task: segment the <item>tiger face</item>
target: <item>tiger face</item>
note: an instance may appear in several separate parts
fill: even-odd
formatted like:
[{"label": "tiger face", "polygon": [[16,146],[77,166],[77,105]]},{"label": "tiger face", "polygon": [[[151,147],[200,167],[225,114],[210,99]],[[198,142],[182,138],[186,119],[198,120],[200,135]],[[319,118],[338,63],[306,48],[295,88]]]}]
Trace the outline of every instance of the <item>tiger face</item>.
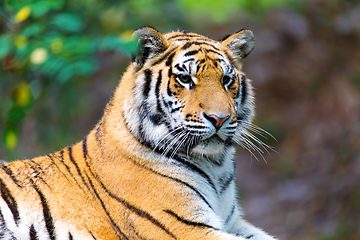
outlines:
[{"label": "tiger face", "polygon": [[173,155],[178,153],[206,156],[219,156],[230,146],[235,139],[237,134],[245,131],[245,123],[249,123],[253,117],[252,94],[250,83],[241,69],[241,60],[252,50],[254,43],[254,38],[251,32],[247,30],[240,31],[220,42],[209,39],[203,36],[187,32],[174,32],[163,35],[153,28],[142,28],[134,32],[139,41],[141,48],[140,54],[134,58],[134,73],[137,79],[132,103],[137,102],[136,104],[129,105],[129,112],[138,112],[137,123],[128,118],[127,123],[135,136],[143,143],[165,155]]}]

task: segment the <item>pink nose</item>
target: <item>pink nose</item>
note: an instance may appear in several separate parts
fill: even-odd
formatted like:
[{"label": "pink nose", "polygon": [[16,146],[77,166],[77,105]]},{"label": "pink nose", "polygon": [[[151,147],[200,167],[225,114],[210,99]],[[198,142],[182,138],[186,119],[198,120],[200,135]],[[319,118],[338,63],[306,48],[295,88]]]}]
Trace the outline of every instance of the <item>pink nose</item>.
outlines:
[{"label": "pink nose", "polygon": [[220,129],[223,124],[230,116],[223,117],[219,117],[215,115],[210,115],[204,114],[205,118],[212,123],[214,127],[215,127],[217,131]]}]

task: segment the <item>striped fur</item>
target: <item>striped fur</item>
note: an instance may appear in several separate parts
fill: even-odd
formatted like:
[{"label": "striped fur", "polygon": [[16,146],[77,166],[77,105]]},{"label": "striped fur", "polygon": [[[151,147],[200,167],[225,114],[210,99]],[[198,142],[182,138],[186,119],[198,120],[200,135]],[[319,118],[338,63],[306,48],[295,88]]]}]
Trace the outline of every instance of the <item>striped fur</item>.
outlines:
[{"label": "striped fur", "polygon": [[254,112],[252,87],[249,80],[241,69],[242,59],[253,49],[254,39],[251,31],[243,30],[219,42],[194,33],[178,31],[163,35],[153,28],[146,27],[137,30],[134,35],[139,41],[140,51],[126,71],[119,84],[100,121],[90,133],[80,142],[49,155],[0,165],[0,239],[36,240],[89,239],[234,239],[270,240],[274,238],[243,220],[241,209],[237,202],[234,178],[234,143],[241,144],[247,135]]}]

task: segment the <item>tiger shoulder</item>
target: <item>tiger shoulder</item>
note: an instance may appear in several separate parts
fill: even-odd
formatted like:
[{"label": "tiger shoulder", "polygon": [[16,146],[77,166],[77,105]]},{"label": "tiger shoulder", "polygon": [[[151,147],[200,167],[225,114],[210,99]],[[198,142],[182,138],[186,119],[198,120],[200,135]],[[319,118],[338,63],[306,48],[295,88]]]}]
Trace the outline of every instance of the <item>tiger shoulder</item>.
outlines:
[{"label": "tiger shoulder", "polygon": [[236,144],[246,146],[250,133],[254,111],[254,96],[251,84],[242,69],[242,61],[254,48],[254,36],[250,30],[241,30],[219,42],[192,32],[178,31],[162,34],[153,28],[145,27],[134,31],[140,50],[129,65],[105,110],[102,118],[83,140],[54,153],[43,156],[0,165],[0,239],[24,240],[43,239],[100,239],[104,240],[117,239],[170,239],[273,240],[276,239],[245,220],[237,199],[234,177],[234,156]]}]

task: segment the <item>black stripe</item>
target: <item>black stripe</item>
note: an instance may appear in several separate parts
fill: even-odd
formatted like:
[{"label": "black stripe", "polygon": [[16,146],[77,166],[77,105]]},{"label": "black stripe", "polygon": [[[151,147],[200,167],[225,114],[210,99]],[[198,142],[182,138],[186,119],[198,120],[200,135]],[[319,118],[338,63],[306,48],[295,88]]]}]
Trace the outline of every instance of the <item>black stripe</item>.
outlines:
[{"label": "black stripe", "polygon": [[166,66],[170,66],[172,63],[173,59],[175,55],[175,53],[172,53],[169,57],[166,62]]},{"label": "black stripe", "polygon": [[185,72],[185,69],[179,66],[181,65],[177,64],[176,63],[175,68],[176,68],[180,71]]},{"label": "black stripe", "polygon": [[232,216],[233,216],[236,206],[236,203],[234,203],[230,212],[227,217],[225,221],[225,225],[230,221]]},{"label": "black stripe", "polygon": [[[192,58],[190,58],[182,62],[185,63],[186,63],[190,61],[194,61],[196,59]],[[183,66],[184,66],[184,65],[183,64]],[[187,70],[188,70],[188,69],[187,68]]]},{"label": "black stripe", "polygon": [[[60,161],[66,168],[71,177],[72,178],[76,181],[75,182],[79,188],[83,190],[85,192],[83,188],[83,187],[80,186],[80,185],[73,174],[70,168],[64,161],[64,150],[63,148],[60,152],[60,157],[59,159]],[[72,183],[73,183],[72,179],[71,182],[65,175],[64,173],[64,175],[69,182]]]},{"label": "black stripe", "polygon": [[205,59],[200,59],[202,60],[198,60],[196,63],[197,67],[196,72],[199,72],[200,68],[204,66],[203,62],[204,63],[205,63]]},{"label": "black stripe", "polygon": [[[77,172],[83,183],[87,188],[87,189],[91,191],[92,190],[91,188],[85,180],[78,165],[77,164],[73,156],[72,147],[74,146],[70,146],[66,149],[68,149],[69,157],[71,161],[74,165],[77,171]],[[78,185],[84,192],[84,189],[78,184]],[[77,182],[75,178],[74,176],[74,180]]]},{"label": "black stripe", "polygon": [[[109,218],[109,219],[113,225],[116,229],[116,231],[122,235],[125,239],[129,239],[123,234],[120,229],[116,224],[114,220],[112,220],[112,219],[105,206],[105,205],[101,199],[99,195],[96,191],[92,182],[89,177],[87,173],[85,171],[85,176],[87,177],[88,181],[91,186],[93,190],[93,192],[99,200],[105,212]],[[85,159],[85,163],[87,167],[90,172],[94,177],[96,179],[97,177],[91,170],[90,166],[88,162],[87,160],[86,162],[87,157],[91,157],[87,155],[87,156]],[[90,232],[90,233],[94,240],[95,239],[96,239],[93,234],[93,233]],[[119,238],[119,235],[118,236]]]},{"label": "black stripe", "polygon": [[176,178],[162,174],[151,169],[148,169],[151,171],[161,176],[165,177],[182,184],[186,186],[194,191],[208,206],[211,210],[213,210],[212,206],[210,204],[202,194],[194,187],[188,183]]},{"label": "black stripe", "polygon": [[183,106],[179,106],[181,107],[174,108],[171,110],[171,114],[172,113],[179,111],[183,108],[185,107]]},{"label": "black stripe", "polygon": [[196,172],[206,180],[215,191],[217,194],[217,190],[214,184],[211,179],[205,172],[195,165],[190,162],[186,159],[181,157],[176,154],[171,153],[173,152],[168,152],[165,154],[163,150],[158,148],[155,149],[154,148],[153,146],[143,142],[140,143],[150,148],[154,149],[154,150],[156,152],[162,155],[166,154],[165,155],[166,157],[171,158],[175,160],[183,165],[188,169],[192,171]]},{"label": "black stripe", "polygon": [[73,240],[73,237],[71,233],[69,231],[69,240]]},{"label": "black stripe", "polygon": [[[94,240],[96,240],[96,239],[92,232],[90,232],[91,235]],[[125,240],[128,240],[128,238],[125,238]]]},{"label": "black stripe", "polygon": [[200,37],[189,38],[185,37],[183,38],[179,38],[174,41],[199,41],[210,42],[211,40],[212,39],[208,39],[198,36]]},{"label": "black stripe", "polygon": [[[216,54],[219,55],[224,58],[224,56],[218,51],[217,51],[210,49],[205,49],[206,52],[211,52]],[[220,61],[218,59],[215,60]],[[220,62],[222,60],[221,58]]]},{"label": "black stripe", "polygon": [[40,198],[43,209],[43,214],[46,228],[49,234],[49,236],[51,240],[55,240],[56,232],[55,233],[55,228],[49,207],[46,199],[42,192],[41,192],[35,184],[34,181],[32,185],[38,194]]},{"label": "black stripe", "polygon": [[205,129],[208,127],[196,125],[189,125],[189,128],[194,129]]},{"label": "black stripe", "polygon": [[29,232],[30,240],[38,240],[38,237],[36,231],[34,227],[34,225],[31,225]]},{"label": "black stripe", "polygon": [[167,157],[175,160],[183,165],[188,169],[192,171],[196,172],[206,180],[215,191],[217,194],[218,192],[214,184],[211,179],[205,172],[195,165],[190,162],[186,159],[181,157],[176,154],[171,153],[173,152],[168,152],[165,154],[163,150],[158,148],[154,149],[154,147],[153,145],[148,143],[149,142],[142,141],[138,139],[140,142],[142,144],[152,149],[158,153]]},{"label": "black stripe", "polygon": [[234,180],[234,176],[233,174],[229,174],[231,175],[226,179],[220,180],[220,185],[222,185],[220,192],[220,194],[223,194],[228,188],[233,181]]},{"label": "black stripe", "polygon": [[121,199],[117,197],[109,192],[108,193],[111,197],[115,199],[121,203],[126,207],[135,213],[139,216],[145,218],[160,228],[167,233],[167,234],[176,239],[176,237],[160,222],[154,218],[148,213],[136,207],[123,199]]},{"label": "black stripe", "polygon": [[169,97],[173,96],[174,93],[171,91],[170,86],[170,79],[168,81],[167,88],[167,92],[168,96],[171,96]]},{"label": "black stripe", "polygon": [[[235,99],[237,99],[239,97],[241,85],[239,78],[239,76],[237,75],[235,75],[237,85],[232,88],[229,88],[229,90],[235,90],[233,89],[237,88],[236,95],[235,94]],[[232,86],[235,82],[234,80],[233,83],[231,84]]]},{"label": "black stripe", "polygon": [[145,218],[160,228],[164,231],[169,235],[175,239],[177,238],[160,222],[154,218],[148,213],[136,207],[123,199],[121,199],[113,195],[109,192],[108,192],[111,197],[112,197],[123,204],[126,207],[135,213],[139,216]]},{"label": "black stripe", "polygon": [[47,157],[49,157],[52,162],[52,164],[56,166],[56,167],[63,176],[70,182],[70,181],[67,177],[59,167],[56,163],[50,153],[49,155],[48,153]]},{"label": "black stripe", "polygon": [[[102,207],[105,213],[110,221],[112,225],[115,229],[114,229],[117,233],[118,239],[122,239],[120,237],[120,234],[123,238],[128,239],[128,238],[120,229],[112,218],[106,207],[104,203],[100,197],[99,193],[97,192],[94,186],[92,181],[87,174],[88,173],[85,173],[90,184],[98,200],[99,200]],[[92,175],[97,179],[93,172],[89,169]],[[99,181],[98,179],[97,181]],[[102,183],[101,184],[102,186]]]},{"label": "black stripe", "polygon": [[[5,221],[1,211],[1,208],[0,211],[0,229],[4,229],[5,227]],[[1,234],[0,236],[1,238]]]},{"label": "black stripe", "polygon": [[150,121],[155,125],[161,125],[163,123],[162,118],[160,114],[151,114],[149,117]]},{"label": "black stripe", "polygon": [[[96,177],[92,171],[90,171],[95,178],[99,183],[105,192],[112,198],[116,200],[126,207],[127,208],[132,211],[139,216],[147,219],[154,224],[166,232],[167,234],[176,239],[176,238],[162,223],[155,219],[148,213],[136,207],[123,199],[120,198],[116,196],[108,190],[102,182]],[[100,201],[102,200],[99,197]]]},{"label": "black stripe", "polygon": [[184,50],[188,49],[189,48],[193,45],[205,45],[210,46],[215,49],[215,50],[220,51],[219,49],[212,44],[207,42],[199,42],[195,41],[193,42],[189,42],[183,45],[182,48]]},{"label": "black stripe", "polygon": [[[175,160],[182,164],[187,168],[192,171],[196,172],[206,180],[211,186],[215,191],[217,194],[217,190],[214,184],[211,179],[205,172],[195,165],[188,161],[188,160],[176,155],[174,155],[173,158]],[[173,154],[168,152],[167,157],[169,157]]]},{"label": "black stripe", "polygon": [[216,69],[218,66],[218,62],[216,60],[212,60],[215,67]]},{"label": "black stripe", "polygon": [[73,146],[70,146],[67,148],[68,152],[70,161],[72,162],[76,169],[79,176],[81,176],[81,172],[79,167],[76,162],[73,156],[73,154],[72,150]]},{"label": "black stripe", "polygon": [[1,178],[0,180],[0,186],[1,196],[8,206],[13,215],[14,220],[16,224],[17,225],[18,225],[20,218],[16,201],[12,195],[11,192],[6,186],[3,182]]},{"label": "black stripe", "polygon": [[139,55],[141,62],[142,66],[148,58],[151,52],[151,48],[149,47],[143,47],[143,48]]},{"label": "black stripe", "polygon": [[65,165],[64,158],[64,150],[63,148],[60,152],[60,162],[65,166],[67,170],[70,174],[73,179],[74,177],[68,165],[66,163]]},{"label": "black stripe", "polygon": [[[33,178],[39,179],[41,181],[48,187],[51,188],[48,184],[43,178],[42,175],[43,171],[40,165],[33,160],[31,159],[28,161],[23,161],[24,164],[29,166],[33,171]],[[35,164],[37,167],[37,168],[34,166]],[[29,163],[31,162],[32,164]]]},{"label": "black stripe", "polygon": [[185,219],[181,217],[172,211],[170,210],[163,210],[167,213],[173,216],[179,221],[187,225],[193,226],[195,227],[210,228],[216,230],[220,230],[215,228],[212,226],[208,225],[204,223],[196,222],[188,220]]},{"label": "black stripe", "polygon": [[189,37],[189,39],[191,38],[198,37],[202,37],[202,36],[192,33],[193,34],[186,33],[182,33],[180,34],[174,35],[168,38],[167,40],[174,39],[172,38],[185,37]]},{"label": "black stripe", "polygon": [[155,90],[155,94],[157,101],[157,110],[160,114],[164,114],[164,112],[162,108],[161,109],[160,94],[160,87],[162,80],[162,70],[160,70],[159,73],[156,84]]},{"label": "black stripe", "polygon": [[15,177],[12,171],[4,164],[0,166],[5,172],[12,180],[17,186],[21,188],[22,187],[19,182]]},{"label": "black stripe", "polygon": [[141,138],[145,140],[146,138],[146,133],[144,129],[144,122],[147,117],[149,113],[149,111],[146,100],[145,101],[144,99],[139,108],[140,118],[140,122],[138,131]]},{"label": "black stripe", "polygon": [[245,100],[247,96],[248,92],[247,86],[246,79],[245,75],[242,75],[241,80],[241,104],[244,104]]},{"label": "black stripe", "polygon": [[147,98],[149,94],[150,90],[151,83],[152,79],[152,71],[148,69],[146,69],[145,72],[145,82],[144,86],[143,93],[144,98]]},{"label": "black stripe", "polygon": [[[134,161],[132,161],[134,164],[152,172],[163,177],[168,178],[175,181],[180,183],[188,187],[198,194],[201,199],[207,204],[209,208],[213,210],[212,206],[209,203],[206,199],[196,188],[189,184],[188,183],[176,178],[169,176],[163,174],[153,170],[153,169],[145,167],[146,166],[141,165]],[[154,146],[145,142],[139,140],[141,144],[152,149],[156,152],[160,154],[164,154],[162,150],[157,148],[155,150],[154,147]],[[205,178],[209,180],[207,181],[210,181],[210,185],[216,190],[214,187],[214,186],[209,177],[203,172],[199,169],[197,170],[201,172],[200,175],[205,175]],[[168,153],[166,157],[170,157],[172,153]],[[92,173],[96,179],[100,182],[94,174],[95,173]],[[172,156],[175,157],[176,159],[176,156]],[[196,168],[196,167],[197,166],[193,167]]]},{"label": "black stripe", "polygon": [[[4,217],[0,209],[0,230],[6,231],[4,230],[7,229]],[[2,239],[2,237],[3,237],[5,233],[1,231],[0,232],[0,239]]]},{"label": "black stripe", "polygon": [[[201,199],[207,204],[209,208],[213,210],[212,206],[209,203],[203,195],[194,187],[188,183],[176,178],[169,176],[166,175],[156,171],[152,169],[145,166],[141,165],[135,161],[132,161],[134,164],[138,166],[154,173],[158,175],[172,180],[182,184],[193,190],[196,194],[198,194]],[[155,149],[156,152],[158,152],[158,149]],[[147,146],[151,148],[153,147]]]},{"label": "black stripe", "polygon": [[187,56],[191,56],[196,54],[201,50],[199,49],[197,50],[195,50],[187,52],[184,56],[187,57]]},{"label": "black stripe", "polygon": [[87,145],[87,136],[85,136],[82,141],[83,154],[83,158],[86,159],[88,154]]},{"label": "black stripe", "polygon": [[175,52],[178,50],[176,49],[173,50],[168,52],[162,56],[162,57],[152,64],[152,67],[160,63],[166,59],[168,57],[170,56],[168,55],[175,54],[174,52]]}]

